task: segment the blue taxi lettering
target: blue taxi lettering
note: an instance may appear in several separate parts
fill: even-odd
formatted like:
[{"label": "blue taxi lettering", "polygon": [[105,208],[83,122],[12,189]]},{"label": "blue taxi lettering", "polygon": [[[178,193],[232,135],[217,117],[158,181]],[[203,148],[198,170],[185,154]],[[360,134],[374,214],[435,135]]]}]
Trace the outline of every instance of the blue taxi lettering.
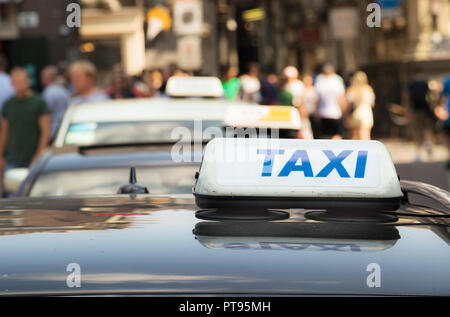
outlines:
[{"label": "blue taxi lettering", "polygon": [[365,174],[365,170],[366,168],[368,151],[359,151],[358,154],[355,173],[355,178],[364,178]]},{"label": "blue taxi lettering", "polygon": [[263,167],[262,176],[265,177],[270,177],[272,174],[273,163],[276,155],[280,155],[284,154],[285,150],[273,150],[267,149],[269,150],[259,150],[258,149],[257,154],[262,155],[260,154],[265,155],[264,163]]},{"label": "blue taxi lettering", "polygon": [[[304,150],[297,150],[285,165],[279,174],[278,177],[288,177],[291,172],[295,171],[299,171],[304,172],[304,176],[307,177],[314,177],[312,169],[307,152]],[[301,165],[297,165],[296,162],[297,163],[300,158],[302,163]]]},{"label": "blue taxi lettering", "polygon": [[[349,150],[344,150],[336,156],[331,150],[323,150],[323,152],[330,162],[315,176],[314,176],[310,160],[306,150],[297,150],[286,163],[278,175],[278,177],[288,177],[291,172],[303,172],[305,177],[309,177],[326,178],[335,170],[341,178],[350,178],[351,176],[342,164],[343,161],[355,151]],[[263,168],[261,176],[266,177],[272,177],[273,166],[276,155],[283,155],[286,151],[281,149],[276,150],[266,149],[258,149],[257,154],[265,156]],[[368,151],[358,151],[357,156],[354,178],[364,178],[366,169],[367,161]],[[300,160],[302,164],[297,164]]]},{"label": "blue taxi lettering", "polygon": [[324,150],[323,152],[328,158],[330,162],[315,176],[320,178],[327,177],[335,168],[341,178],[350,178],[350,176],[342,164],[342,161],[350,155],[353,151],[349,151],[349,150],[341,152],[338,156],[335,156],[333,152],[328,150]]}]

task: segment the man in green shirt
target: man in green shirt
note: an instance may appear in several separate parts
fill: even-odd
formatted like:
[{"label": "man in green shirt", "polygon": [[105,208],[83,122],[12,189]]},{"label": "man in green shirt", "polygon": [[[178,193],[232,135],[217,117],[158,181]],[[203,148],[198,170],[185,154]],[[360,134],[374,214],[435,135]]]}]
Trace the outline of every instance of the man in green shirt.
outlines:
[{"label": "man in green shirt", "polygon": [[50,137],[51,122],[49,110],[44,100],[30,89],[30,82],[27,72],[22,68],[15,68],[11,73],[11,79],[12,85],[15,91],[15,95],[5,102],[2,112],[3,117],[1,122],[0,137],[0,170],[3,171],[11,168],[22,167],[27,167],[36,161],[48,145]]}]

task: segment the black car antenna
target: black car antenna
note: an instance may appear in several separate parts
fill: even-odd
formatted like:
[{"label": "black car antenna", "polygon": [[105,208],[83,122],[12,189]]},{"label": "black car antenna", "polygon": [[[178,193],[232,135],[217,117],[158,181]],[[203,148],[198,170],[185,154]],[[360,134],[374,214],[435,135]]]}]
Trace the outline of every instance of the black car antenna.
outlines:
[{"label": "black car antenna", "polygon": [[130,170],[129,184],[120,187],[118,191],[118,194],[147,194],[149,193],[148,188],[142,185],[138,184],[137,183],[136,171],[135,167],[131,167]]}]

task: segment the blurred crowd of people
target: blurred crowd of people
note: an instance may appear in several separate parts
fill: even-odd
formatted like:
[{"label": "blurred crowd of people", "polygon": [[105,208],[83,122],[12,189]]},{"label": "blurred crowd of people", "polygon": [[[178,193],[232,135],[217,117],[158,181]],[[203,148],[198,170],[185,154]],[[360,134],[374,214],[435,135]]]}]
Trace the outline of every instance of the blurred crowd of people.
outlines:
[{"label": "blurred crowd of people", "polygon": [[45,149],[55,139],[65,113],[70,106],[112,99],[153,97],[164,95],[165,84],[170,76],[186,76],[187,74],[175,68],[165,71],[145,71],[141,76],[132,78],[127,76],[121,65],[115,65],[112,69],[109,82],[105,89],[97,87],[98,77],[97,69],[93,63],[83,60],[75,62],[66,70],[62,71],[52,64],[43,68],[40,74],[40,83],[43,89],[41,95],[33,90],[31,76],[25,67],[13,67],[7,74],[8,62],[4,56],[0,54],[0,116],[1,120],[0,133],[0,173],[12,168],[27,167],[36,161]]},{"label": "blurred crowd of people", "polygon": [[375,94],[368,82],[367,74],[360,71],[353,74],[349,88],[345,84],[343,78],[337,74],[335,68],[329,64],[325,65],[319,74],[305,74],[301,76],[298,69],[293,66],[286,67],[280,76],[276,74],[264,74],[260,72],[256,64],[249,64],[248,72],[238,77],[238,70],[233,67],[222,70],[222,80],[226,98],[230,100],[241,100],[260,104],[293,106],[298,108],[302,121],[302,128],[299,137],[307,139],[320,138],[330,138],[339,139],[345,137],[362,140],[369,140],[374,122],[372,109],[375,104]]},{"label": "blurred crowd of people", "polygon": [[[374,90],[370,85],[367,74],[361,71],[354,72],[347,85],[343,78],[337,74],[334,66],[326,63],[318,73],[300,75],[299,70],[293,66],[286,67],[281,74],[265,74],[260,72],[256,64],[250,64],[246,73],[238,77],[238,69],[231,67],[222,70],[222,81],[226,98],[230,100],[240,100],[269,105],[286,105],[298,108],[302,121],[302,128],[299,137],[307,139],[320,138],[348,138],[356,140],[370,140],[374,121],[373,111],[376,98]],[[417,161],[421,160],[420,151],[423,147],[432,156],[434,131],[442,130],[450,152],[450,76],[444,79],[442,83],[435,80],[428,80],[420,69],[416,69],[408,82],[406,89],[407,96],[402,107],[409,123],[409,134],[415,142],[417,150]]]},{"label": "blurred crowd of people", "polygon": [[[0,113],[1,119],[0,142],[0,170],[29,166],[55,138],[65,112],[72,105],[81,104],[112,99],[158,97],[164,96],[166,81],[172,76],[187,76],[190,75],[173,66],[160,70],[148,70],[143,72],[141,76],[129,77],[119,63],[112,68],[108,83],[102,90],[97,85],[98,76],[96,66],[88,61],[78,61],[72,64],[64,72],[52,65],[46,67],[41,71],[40,80],[43,90],[41,95],[32,90],[30,76],[25,68],[15,67],[7,74],[8,67],[6,58],[0,54]],[[290,106],[298,108],[302,122],[302,128],[299,132],[299,138],[311,139],[322,138],[369,140],[374,123],[373,109],[375,105],[375,92],[369,84],[367,75],[361,71],[355,72],[347,86],[331,64],[327,64],[316,74],[301,74],[295,66],[288,66],[279,74],[261,72],[257,64],[251,63],[244,74],[239,76],[239,70],[234,67],[224,68],[220,74],[226,100],[240,100],[257,104]],[[450,76],[441,84],[434,82],[434,86],[428,82],[422,73],[418,69],[408,84],[410,109],[413,117],[412,124],[416,143],[431,148],[431,134],[433,122],[440,121],[448,136],[450,129],[449,108],[450,82]]]},{"label": "blurred crowd of people", "polygon": [[421,69],[417,68],[408,82],[407,87],[407,94],[404,103],[409,106],[410,132],[415,143],[417,152],[416,157],[416,161],[421,161],[420,152],[422,148],[427,152],[430,157],[433,155],[433,139],[436,129],[443,130],[447,144],[450,153],[450,82],[450,76],[444,78],[443,82],[428,79]]}]

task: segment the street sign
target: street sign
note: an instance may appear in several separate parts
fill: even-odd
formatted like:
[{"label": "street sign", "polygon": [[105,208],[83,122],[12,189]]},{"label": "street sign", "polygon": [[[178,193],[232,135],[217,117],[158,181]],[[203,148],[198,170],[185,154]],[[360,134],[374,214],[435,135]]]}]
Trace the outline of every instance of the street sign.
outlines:
[{"label": "street sign", "polygon": [[18,15],[18,23],[19,27],[24,29],[27,28],[35,28],[39,27],[40,19],[39,20],[39,15],[37,12],[31,11],[29,12],[20,12]]},{"label": "street sign", "polygon": [[382,8],[395,8],[399,6],[401,4],[402,0],[378,0],[378,2]]},{"label": "street sign", "polygon": [[[381,13],[382,15],[382,20],[395,20],[404,17],[403,12],[401,5],[402,4],[402,0],[380,0],[376,1],[378,2],[382,9]],[[386,25],[390,26],[390,23]]]},{"label": "street sign", "polygon": [[189,35],[191,36],[186,36],[180,37],[177,42],[178,66],[184,70],[188,71],[192,71],[200,69],[202,65],[202,42],[200,36]]},{"label": "street sign", "polygon": [[247,22],[251,22],[263,20],[266,16],[264,9],[260,8],[254,8],[256,9],[252,9],[244,11],[242,15],[243,20]]},{"label": "street sign", "polygon": [[177,0],[174,5],[174,31],[176,35],[199,35],[202,33],[203,21],[203,10],[202,3],[197,0]]},{"label": "street sign", "polygon": [[352,39],[356,38],[359,34],[359,22],[360,18],[357,8],[351,7],[338,7],[340,8],[335,8],[330,11],[329,19],[331,31],[334,39],[337,40],[345,40]]}]

